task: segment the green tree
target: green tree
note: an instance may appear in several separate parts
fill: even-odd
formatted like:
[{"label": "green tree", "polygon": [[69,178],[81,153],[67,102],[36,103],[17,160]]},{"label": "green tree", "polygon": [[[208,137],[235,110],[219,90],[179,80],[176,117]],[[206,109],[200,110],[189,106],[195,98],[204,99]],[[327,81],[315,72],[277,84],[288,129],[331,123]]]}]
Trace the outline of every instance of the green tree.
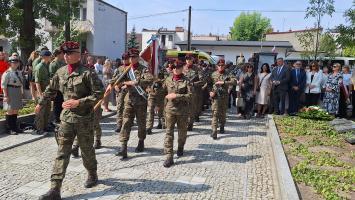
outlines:
[{"label": "green tree", "polygon": [[139,47],[137,40],[136,31],[135,32],[135,27],[133,27],[131,33],[130,32],[130,37],[127,42],[127,48],[130,49],[134,48],[138,49]]},{"label": "green tree", "polygon": [[262,39],[263,39],[264,35],[272,30],[271,26],[270,19],[264,17],[259,13],[255,12],[251,13],[246,13],[242,12],[235,20],[233,25],[234,26],[230,28],[231,39],[233,40],[246,41],[258,41]]},{"label": "green tree", "polygon": [[[65,29],[60,29],[59,31],[53,34],[52,33],[52,38],[53,44],[55,47],[59,47],[63,42],[67,41],[65,34]],[[72,41],[80,42],[84,40],[85,38],[85,34],[87,33],[80,33],[79,31],[72,28],[71,28],[70,32],[70,36]]]},{"label": "green tree", "polygon": [[353,5],[350,9],[345,12],[344,16],[346,19],[347,24],[343,24],[339,25],[336,29],[338,30],[339,34],[336,41],[344,50],[344,55],[345,53],[345,49],[347,49],[347,52],[353,52],[353,51],[355,48],[355,0],[353,1]]},{"label": "green tree", "polygon": [[328,33],[323,34],[321,37],[319,46],[319,50],[325,53],[325,56],[327,56],[331,58],[334,58],[336,56],[337,44],[334,38],[331,34],[327,32]]},{"label": "green tree", "polygon": [[319,40],[321,25],[321,20],[324,15],[328,15],[332,16],[332,15],[335,11],[334,4],[334,0],[309,0],[309,5],[306,10],[306,14],[305,18],[309,18],[311,17],[316,18],[316,29],[317,31],[315,44],[314,59],[315,61],[317,58],[317,57],[319,46]]},{"label": "green tree", "polygon": [[354,45],[351,47],[347,47],[343,49],[343,55],[347,57],[355,57],[355,46]]},{"label": "green tree", "polygon": [[81,0],[71,0],[69,9],[67,4],[64,4],[62,0],[0,0],[0,34],[12,39],[13,42],[18,45],[21,51],[21,55],[22,59],[26,59],[35,48],[36,45],[41,43],[41,34],[36,34],[35,30],[41,28],[41,25],[35,20],[39,19],[46,19],[52,23],[52,25],[58,27],[63,26],[66,21],[70,20],[67,13],[78,7]]},{"label": "green tree", "polygon": [[299,42],[301,47],[303,48],[303,52],[301,53],[301,57],[310,61],[311,57],[314,55],[315,49],[316,32],[314,29],[310,29],[303,32],[297,33],[296,32],[296,37]]}]

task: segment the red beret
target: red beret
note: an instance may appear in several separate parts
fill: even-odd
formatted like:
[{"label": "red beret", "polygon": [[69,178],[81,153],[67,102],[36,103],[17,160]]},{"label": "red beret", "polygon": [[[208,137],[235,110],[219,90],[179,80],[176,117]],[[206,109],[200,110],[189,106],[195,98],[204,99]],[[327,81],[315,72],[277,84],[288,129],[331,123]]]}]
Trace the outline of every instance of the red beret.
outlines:
[{"label": "red beret", "polygon": [[140,52],[139,51],[138,49],[132,48],[133,49],[129,49],[128,53],[130,57],[138,57]]},{"label": "red beret", "polygon": [[122,56],[122,60],[126,60],[129,59],[129,55],[127,51],[126,53],[123,53]]},{"label": "red beret", "polygon": [[219,59],[219,61],[217,63],[217,65],[225,65],[225,60],[223,58]]},{"label": "red beret", "polygon": [[60,47],[60,48],[64,53],[69,52],[78,52],[77,50],[81,49],[80,48],[80,44],[78,42],[70,41],[66,41],[68,42],[64,42]]},{"label": "red beret", "polygon": [[180,61],[181,60],[176,60],[174,64],[174,67],[172,68],[182,68],[184,66],[184,62]]}]

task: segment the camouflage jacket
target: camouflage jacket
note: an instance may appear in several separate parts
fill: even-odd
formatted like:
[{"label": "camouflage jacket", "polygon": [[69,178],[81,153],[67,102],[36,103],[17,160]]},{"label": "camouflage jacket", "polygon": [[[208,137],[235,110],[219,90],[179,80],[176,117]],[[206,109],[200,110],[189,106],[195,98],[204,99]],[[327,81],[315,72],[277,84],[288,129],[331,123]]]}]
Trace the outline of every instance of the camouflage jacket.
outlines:
[{"label": "camouflage jacket", "polygon": [[91,70],[80,64],[70,75],[67,66],[60,68],[55,74],[49,84],[44,93],[43,98],[40,99],[39,104],[42,105],[46,103],[49,103],[50,99],[56,95],[58,90],[62,93],[65,101],[71,99],[76,99],[80,102],[78,107],[73,109],[63,109],[60,119],[63,121],[70,123],[76,123],[84,121],[92,121],[94,118],[94,113],[93,108],[96,103],[103,97],[104,90],[102,82],[98,77],[95,71]]},{"label": "camouflage jacket", "polygon": [[[229,87],[236,84],[236,81],[235,76],[226,72],[225,72],[222,74],[221,74],[217,71],[216,71],[211,75],[212,83],[213,84],[211,90],[211,91],[216,93],[215,99],[216,98],[224,98],[224,97],[228,98],[228,87]],[[219,86],[215,85],[217,84],[215,83],[219,81],[224,81],[224,84]]]},{"label": "camouflage jacket", "polygon": [[163,87],[165,96],[167,94],[173,93],[177,94],[177,95],[176,99],[168,100],[166,101],[165,106],[165,112],[170,114],[181,115],[187,115],[190,111],[190,106],[187,106],[190,104],[192,92],[191,94],[191,87],[187,78],[188,77],[183,76],[179,81],[175,81],[173,80],[173,76],[169,76],[164,82]]},{"label": "camouflage jacket", "polygon": [[55,59],[50,63],[49,68],[49,74],[50,78],[52,78],[58,69],[61,68],[61,67],[66,65],[65,62],[61,61],[56,58],[57,59]]},{"label": "camouflage jacket", "polygon": [[164,99],[164,94],[163,89],[162,87],[164,82],[171,74],[164,68],[165,69],[161,69],[158,74],[156,79],[154,81],[152,85],[150,86],[149,91],[149,98],[160,98]]},{"label": "camouflage jacket", "polygon": [[205,84],[203,80],[202,79],[202,75],[199,69],[195,66],[187,70],[185,67],[184,74],[189,81],[192,87],[192,92],[194,92],[200,89]]}]

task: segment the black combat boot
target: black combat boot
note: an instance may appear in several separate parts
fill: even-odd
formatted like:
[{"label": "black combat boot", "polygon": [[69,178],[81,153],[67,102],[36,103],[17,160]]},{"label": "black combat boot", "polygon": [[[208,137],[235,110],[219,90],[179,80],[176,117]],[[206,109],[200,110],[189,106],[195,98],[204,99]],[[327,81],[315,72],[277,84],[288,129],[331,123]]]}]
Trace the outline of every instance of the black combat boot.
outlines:
[{"label": "black combat boot", "polygon": [[127,144],[122,144],[121,149],[121,150],[114,155],[119,156],[123,157],[120,159],[123,160],[127,158],[128,157],[127,154]]},{"label": "black combat boot", "polygon": [[75,158],[79,158],[79,146],[75,145],[73,145],[71,153],[74,159]]},{"label": "black combat boot", "polygon": [[11,115],[6,115],[6,123],[5,127],[6,125],[5,129],[6,133],[5,131],[6,134],[11,134]]},{"label": "black combat boot", "polygon": [[96,149],[100,149],[102,147],[101,142],[101,140],[96,140],[94,144],[94,148]]},{"label": "black combat boot", "polygon": [[179,157],[183,156],[184,147],[179,146],[177,152],[177,156]]},{"label": "black combat boot", "polygon": [[118,125],[116,129],[115,128],[115,132],[119,133],[121,130],[121,125]]},{"label": "black combat boot", "polygon": [[18,135],[19,131],[17,131],[16,122],[17,115],[10,115],[9,118],[9,122],[10,134],[13,135]]},{"label": "black combat boot", "polygon": [[169,168],[170,167],[174,164],[173,157],[172,156],[168,156],[166,160],[164,161],[163,165],[165,168]]},{"label": "black combat boot", "polygon": [[225,133],[224,126],[221,126],[220,129],[220,133],[223,134]]},{"label": "black combat boot", "polygon": [[149,128],[147,129],[146,130],[146,134],[148,135],[152,135],[152,130],[153,129]]},{"label": "black combat boot", "polygon": [[18,127],[17,122],[17,116],[19,115],[15,114],[17,115],[12,115],[13,117],[12,121],[13,120],[12,124],[13,122],[13,131],[17,133],[18,134],[19,133],[23,133],[23,130]]},{"label": "black combat boot", "polygon": [[135,152],[143,152],[144,150],[144,140],[139,140],[138,144],[135,150]]},{"label": "black combat boot", "polygon": [[54,188],[51,189],[45,194],[39,197],[39,200],[61,200],[61,198],[60,189]]},{"label": "black combat boot", "polygon": [[88,172],[88,176],[86,182],[85,180],[84,187],[87,188],[92,188],[92,187],[97,185],[98,183],[98,179],[97,172],[95,171],[90,171],[92,172]]}]

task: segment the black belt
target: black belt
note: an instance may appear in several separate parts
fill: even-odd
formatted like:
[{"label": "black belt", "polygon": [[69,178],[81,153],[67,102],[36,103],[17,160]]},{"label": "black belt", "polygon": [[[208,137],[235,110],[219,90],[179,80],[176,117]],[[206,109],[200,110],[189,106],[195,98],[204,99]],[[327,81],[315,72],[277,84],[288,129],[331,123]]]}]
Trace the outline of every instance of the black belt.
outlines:
[{"label": "black belt", "polygon": [[21,86],[9,85],[7,85],[7,87],[18,88],[23,87]]}]

